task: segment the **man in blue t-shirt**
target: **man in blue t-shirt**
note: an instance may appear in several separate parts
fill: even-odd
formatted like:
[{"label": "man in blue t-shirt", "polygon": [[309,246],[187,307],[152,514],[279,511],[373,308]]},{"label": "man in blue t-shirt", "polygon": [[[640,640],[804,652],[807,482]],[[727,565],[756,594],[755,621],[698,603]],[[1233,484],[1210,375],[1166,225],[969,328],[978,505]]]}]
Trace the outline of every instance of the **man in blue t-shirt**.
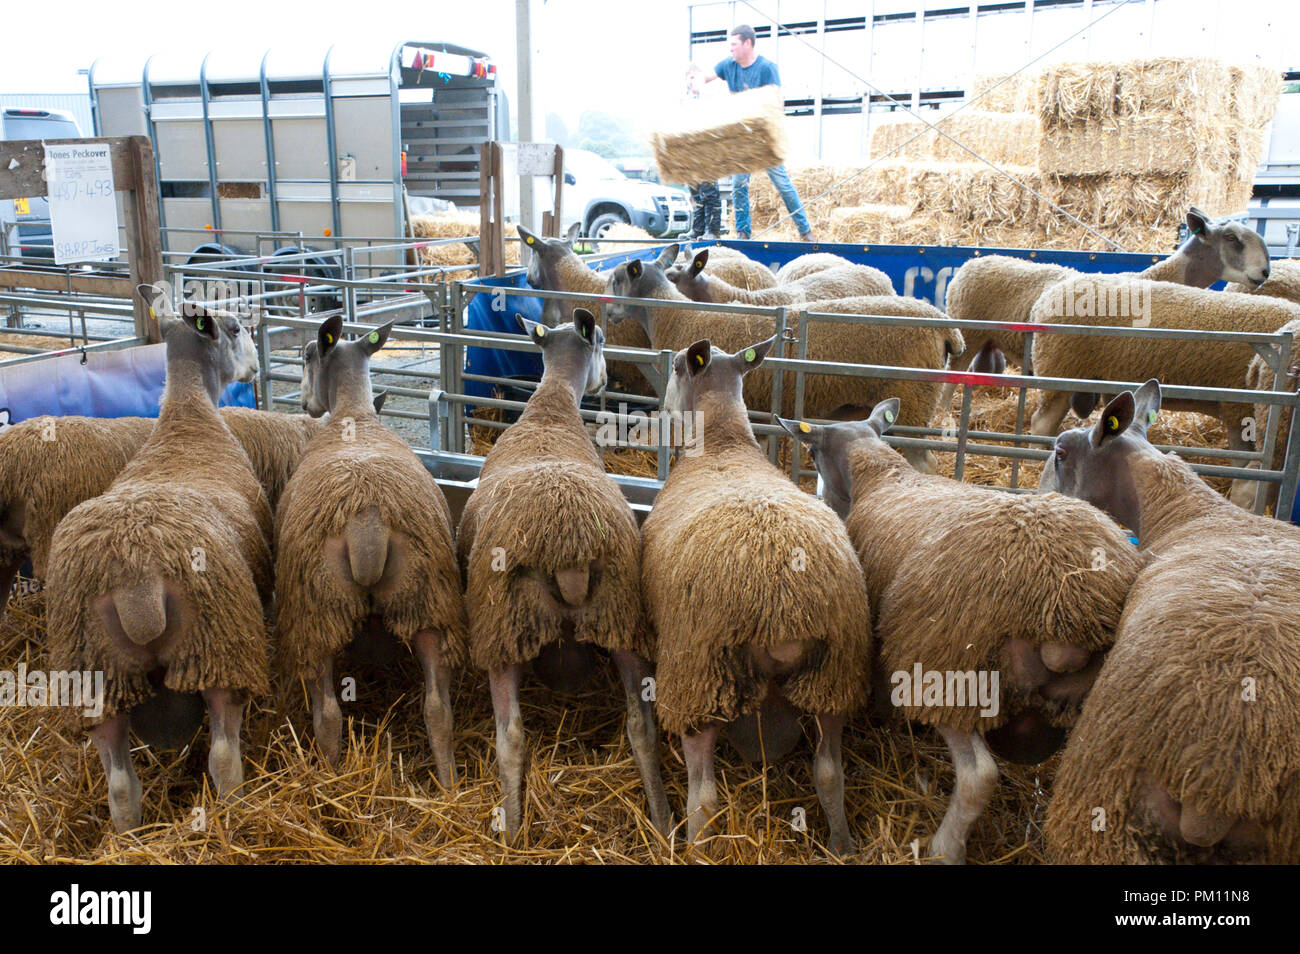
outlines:
[{"label": "man in blue t-shirt", "polygon": [[[756,34],[752,27],[744,24],[733,27],[729,36],[730,58],[719,63],[710,72],[692,64],[686,76],[694,89],[699,83],[723,79],[733,93],[769,85],[780,86],[780,80],[776,64],[755,52]],[[781,196],[797,227],[802,241],[815,241],[800,198],[784,166],[779,164],[765,171]],[[749,239],[751,230],[748,188],[749,178],[748,173],[732,175],[732,181],[736,236],[741,239]]]}]

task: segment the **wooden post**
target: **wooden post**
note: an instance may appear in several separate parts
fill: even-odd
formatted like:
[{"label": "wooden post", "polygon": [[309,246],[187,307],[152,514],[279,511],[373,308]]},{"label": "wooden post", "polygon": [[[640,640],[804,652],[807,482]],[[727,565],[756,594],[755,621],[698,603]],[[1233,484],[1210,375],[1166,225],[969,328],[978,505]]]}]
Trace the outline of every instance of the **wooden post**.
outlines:
[{"label": "wooden post", "polygon": [[499,142],[487,141],[481,145],[480,174],[480,231],[479,254],[480,276],[504,274],[504,206],[502,172],[502,150]]},{"label": "wooden post", "polygon": [[[127,148],[134,174],[134,187],[124,197],[129,268],[133,287],[142,284],[154,284],[164,279],[159,218],[159,201],[152,144],[146,136],[137,135],[126,138]],[[148,306],[140,295],[133,293],[135,334],[153,343],[162,342],[158,321],[150,316]]]}]

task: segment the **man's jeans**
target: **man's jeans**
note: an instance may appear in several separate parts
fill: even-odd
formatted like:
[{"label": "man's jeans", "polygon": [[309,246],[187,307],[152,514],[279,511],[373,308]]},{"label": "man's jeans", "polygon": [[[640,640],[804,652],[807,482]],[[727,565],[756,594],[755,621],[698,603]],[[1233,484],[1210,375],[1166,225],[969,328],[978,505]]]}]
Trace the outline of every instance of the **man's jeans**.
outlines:
[{"label": "man's jeans", "polygon": [[[797,229],[801,235],[809,232],[809,224],[797,191],[790,178],[784,165],[779,165],[766,170],[768,176],[784,202],[787,209],[791,214]],[[735,219],[735,232],[751,234],[749,198],[749,174],[734,174],[732,178],[732,195]]]}]

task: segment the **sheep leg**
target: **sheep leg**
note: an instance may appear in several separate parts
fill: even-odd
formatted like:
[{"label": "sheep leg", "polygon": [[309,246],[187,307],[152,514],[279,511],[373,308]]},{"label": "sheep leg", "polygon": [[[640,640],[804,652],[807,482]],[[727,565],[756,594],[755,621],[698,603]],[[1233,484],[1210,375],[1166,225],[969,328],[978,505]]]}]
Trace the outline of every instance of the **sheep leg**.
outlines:
[{"label": "sheep leg", "polygon": [[956,776],[956,784],[941,826],[931,841],[930,855],[941,856],[947,864],[965,864],[966,844],[971,826],[984,812],[993,794],[998,778],[998,767],[979,733],[965,733],[940,725],[938,730],[948,744],[953,759]]},{"label": "sheep leg", "polygon": [[1061,423],[1070,409],[1071,392],[1047,392],[1048,396],[1043,399],[1031,419],[1030,433],[1037,436],[1053,436],[1058,433]]},{"label": "sheep leg", "polygon": [[329,765],[333,768],[339,760],[341,749],[342,716],[334,686],[334,661],[332,657],[325,660],[316,678],[309,685],[312,701],[313,723],[317,744]]},{"label": "sheep leg", "polygon": [[498,771],[503,792],[503,803],[507,840],[513,840],[520,826],[522,811],[522,790],[525,749],[525,739],[518,699],[518,691],[522,676],[522,664],[517,663],[503,668],[490,670],[489,677],[496,727],[497,755]]},{"label": "sheep leg", "polygon": [[244,703],[239,701],[235,691],[224,689],[206,689],[202,694],[207,707],[211,726],[211,738],[209,758],[209,771],[219,798],[225,798],[243,783],[243,771],[240,744],[240,732],[243,719]]},{"label": "sheep leg", "polygon": [[845,810],[841,742],[845,716],[822,714],[816,717],[819,736],[813,764],[813,778],[819,801],[828,820],[831,835],[830,846],[833,853],[840,856],[856,851],[856,843],[850,834]]},{"label": "sheep leg", "polygon": [[416,633],[414,640],[415,649],[424,670],[425,679],[424,715],[427,732],[436,763],[438,781],[445,788],[454,784],[456,776],[452,738],[453,716],[449,698],[450,673],[441,651],[441,637],[435,632],[426,630]]},{"label": "sheep leg", "polygon": [[135,772],[131,758],[129,740],[129,716],[123,713],[109,719],[90,729],[89,734],[95,745],[106,773],[110,812],[117,832],[124,833],[141,826],[141,784]]},{"label": "sheep leg", "polygon": [[688,772],[687,835],[690,842],[695,842],[706,828],[711,827],[712,818],[717,810],[717,795],[713,756],[718,733],[718,724],[711,724],[698,733],[684,733],[683,738],[683,749]]},{"label": "sheep leg", "polygon": [[649,662],[637,654],[624,651],[615,651],[613,655],[624,690],[627,708],[627,734],[642,781],[654,828],[667,838],[671,825],[671,816],[660,772],[657,728],[651,702],[643,697],[642,688],[652,671]]}]

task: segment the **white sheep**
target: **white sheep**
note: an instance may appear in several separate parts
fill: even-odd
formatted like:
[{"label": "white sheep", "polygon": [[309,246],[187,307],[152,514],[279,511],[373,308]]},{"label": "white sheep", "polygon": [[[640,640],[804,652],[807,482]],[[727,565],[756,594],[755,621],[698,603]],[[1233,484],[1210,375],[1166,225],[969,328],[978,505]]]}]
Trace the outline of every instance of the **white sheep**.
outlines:
[{"label": "white sheep", "polygon": [[1041,762],[1059,745],[1110,643],[1140,561],[1124,530],[1091,506],[1059,495],[1027,496],[1004,494],[946,478],[919,474],[880,438],[899,416],[899,401],[891,399],[878,405],[867,420],[821,426],[781,419],[782,427],[808,446],[824,486],[824,499],[845,521],[864,570],[880,668],[876,682],[881,698],[887,691],[897,713],[935,727],[949,745],[957,777],[954,792],[929,852],[951,864],[964,862],[970,826],[984,813],[999,775],[992,753],[1029,765]]}]

